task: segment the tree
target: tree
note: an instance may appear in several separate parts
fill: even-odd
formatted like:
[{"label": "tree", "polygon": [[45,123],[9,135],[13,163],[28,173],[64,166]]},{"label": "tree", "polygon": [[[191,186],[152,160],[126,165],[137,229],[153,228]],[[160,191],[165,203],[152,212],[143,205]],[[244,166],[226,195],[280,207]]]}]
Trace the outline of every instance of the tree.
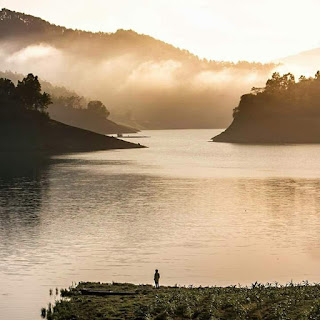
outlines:
[{"label": "tree", "polygon": [[272,78],[267,80],[266,85],[266,90],[267,92],[271,91],[276,91],[280,89],[280,85],[281,79],[280,74],[279,72],[275,72],[272,74]]},{"label": "tree", "polygon": [[286,90],[293,86],[295,83],[295,76],[291,73],[286,73],[288,74],[284,74],[281,78],[281,88],[282,90]]},{"label": "tree", "polygon": [[307,78],[303,75],[302,74],[299,78],[299,82],[302,82],[307,81]]},{"label": "tree", "polygon": [[256,95],[260,93],[263,93],[265,89],[264,87],[252,87],[251,92]]},{"label": "tree", "polygon": [[87,107],[91,114],[92,112],[100,117],[107,118],[110,114],[110,113],[105,106],[101,101],[95,100],[97,101],[91,101],[89,102]]},{"label": "tree", "polygon": [[38,102],[38,107],[40,111],[44,112],[52,102],[51,97],[48,93],[44,92],[44,93],[40,95]]},{"label": "tree", "polygon": [[0,97],[13,97],[15,93],[15,87],[12,81],[8,79],[4,78],[0,78]]},{"label": "tree", "polygon": [[266,91],[269,92],[273,92],[277,91],[286,90],[293,86],[295,83],[295,78],[293,74],[289,73],[285,74],[282,76],[277,72],[275,72],[274,74],[273,72],[272,78],[267,81],[266,84]]},{"label": "tree", "polygon": [[67,110],[76,109],[83,109],[85,105],[84,98],[76,95],[71,95],[73,96],[62,96],[56,97],[58,96],[53,96],[53,107],[55,108],[64,109],[67,113]]},{"label": "tree", "polygon": [[14,107],[18,107],[19,105],[16,98],[16,88],[12,81],[8,79],[4,78],[0,78],[0,107],[1,109],[10,107],[8,108],[12,109]]},{"label": "tree", "polygon": [[17,94],[22,104],[25,109],[34,110],[44,112],[51,103],[52,103],[50,95],[45,92],[42,95],[41,90],[41,85],[37,77],[32,74],[28,74],[22,81],[18,81],[18,84],[16,88]]}]

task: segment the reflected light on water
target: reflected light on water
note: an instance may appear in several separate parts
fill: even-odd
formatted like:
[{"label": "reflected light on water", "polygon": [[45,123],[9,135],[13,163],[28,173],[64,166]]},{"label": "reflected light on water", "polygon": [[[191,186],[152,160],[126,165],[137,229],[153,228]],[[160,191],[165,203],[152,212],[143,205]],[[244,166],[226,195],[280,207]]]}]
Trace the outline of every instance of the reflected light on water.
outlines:
[{"label": "reflected light on water", "polygon": [[169,130],[146,132],[151,138],[138,140],[150,148],[141,150],[120,150],[61,156],[45,160],[23,158],[19,163],[2,164],[0,184],[0,316],[9,319],[34,319],[39,316],[40,308],[47,305],[49,288],[67,287],[74,281],[122,281],[138,283],[152,283],[154,268],[160,269],[162,284],[209,285],[249,284],[253,282],[282,282],[307,280],[319,282],[320,239],[319,235],[320,165],[317,160],[320,154],[320,146],[314,145],[253,146],[211,143],[207,140],[214,135],[214,130]]}]

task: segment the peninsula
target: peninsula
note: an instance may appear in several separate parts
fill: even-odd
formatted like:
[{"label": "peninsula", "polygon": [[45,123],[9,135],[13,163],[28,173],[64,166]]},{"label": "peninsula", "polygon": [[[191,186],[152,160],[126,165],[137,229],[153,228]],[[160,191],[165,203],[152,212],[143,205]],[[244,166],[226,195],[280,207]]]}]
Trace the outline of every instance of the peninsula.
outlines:
[{"label": "peninsula", "polygon": [[12,81],[4,78],[0,78],[0,148],[1,152],[40,152],[52,154],[59,153],[66,153],[91,151],[113,149],[136,148],[141,148],[141,145],[131,143],[82,129],[76,128],[50,119],[46,111],[51,102],[51,98],[49,94],[45,93],[41,93],[41,86],[36,75],[30,74],[15,86]]},{"label": "peninsula", "polygon": [[264,88],[252,88],[252,92],[242,96],[238,107],[234,109],[233,116],[233,122],[225,131],[211,139],[215,142],[246,143],[320,143],[320,72],[318,71],[314,77],[307,78],[302,75],[297,83],[294,76],[291,72],[282,76],[278,73],[274,73],[271,79],[268,80]]},{"label": "peninsula", "polygon": [[[75,92],[62,86],[56,86],[49,82],[39,78],[39,82],[43,91],[44,91],[50,95],[52,102],[48,107],[46,111],[48,112],[50,118],[59,122],[75,127],[80,128],[105,135],[108,134],[113,134],[136,133],[140,131],[138,129],[114,122],[109,118],[110,112],[104,104],[100,101],[92,101],[87,97],[81,96]],[[0,71],[0,78],[5,78],[10,80],[16,84],[24,78],[23,74],[7,71],[4,72]]]}]

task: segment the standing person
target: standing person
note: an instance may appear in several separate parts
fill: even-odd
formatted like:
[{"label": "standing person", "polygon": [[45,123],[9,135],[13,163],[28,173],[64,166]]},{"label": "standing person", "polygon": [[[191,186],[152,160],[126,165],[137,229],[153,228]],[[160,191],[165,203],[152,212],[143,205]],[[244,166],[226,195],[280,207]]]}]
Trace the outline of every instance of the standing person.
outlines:
[{"label": "standing person", "polygon": [[154,276],[155,288],[159,288],[159,283],[160,275],[158,271],[158,269],[156,269],[155,272]]}]

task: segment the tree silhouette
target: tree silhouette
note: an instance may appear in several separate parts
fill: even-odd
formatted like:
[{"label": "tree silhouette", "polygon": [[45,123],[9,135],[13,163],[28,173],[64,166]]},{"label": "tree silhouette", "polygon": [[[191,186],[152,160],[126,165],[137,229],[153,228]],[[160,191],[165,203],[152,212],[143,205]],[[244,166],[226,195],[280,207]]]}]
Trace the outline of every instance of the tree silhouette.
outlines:
[{"label": "tree silhouette", "polygon": [[0,110],[4,111],[4,110],[12,112],[20,106],[16,96],[16,90],[15,86],[11,80],[4,78],[0,78]]},{"label": "tree silhouette", "polygon": [[233,110],[233,117],[255,117],[253,118],[280,117],[291,118],[320,116],[320,71],[317,71],[314,77],[307,78],[304,76],[300,76],[297,83],[293,74],[287,73],[281,76],[278,72],[273,73],[272,77],[266,82],[265,88],[252,88],[251,93],[242,96],[239,105]]},{"label": "tree silhouette", "polygon": [[41,85],[37,77],[30,73],[22,81],[18,81],[18,84],[16,88],[17,94],[22,104],[25,109],[34,110],[42,112],[45,112],[48,106],[52,103],[50,95],[45,92],[41,94]]},{"label": "tree silhouette", "polygon": [[88,104],[87,108],[89,112],[97,115],[100,117],[107,118],[110,114],[110,113],[102,102],[98,100],[94,101],[90,101]]},{"label": "tree silhouette", "polygon": [[41,86],[38,80],[38,77],[32,74],[28,74],[22,81],[18,81],[18,85],[16,87],[11,80],[4,78],[0,78],[0,110],[2,111],[2,115],[17,114],[17,113],[22,114],[28,112],[36,112],[41,113],[47,115],[46,110],[48,105],[52,103],[50,95],[46,93],[41,93]]}]

